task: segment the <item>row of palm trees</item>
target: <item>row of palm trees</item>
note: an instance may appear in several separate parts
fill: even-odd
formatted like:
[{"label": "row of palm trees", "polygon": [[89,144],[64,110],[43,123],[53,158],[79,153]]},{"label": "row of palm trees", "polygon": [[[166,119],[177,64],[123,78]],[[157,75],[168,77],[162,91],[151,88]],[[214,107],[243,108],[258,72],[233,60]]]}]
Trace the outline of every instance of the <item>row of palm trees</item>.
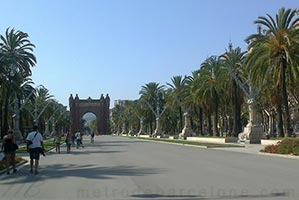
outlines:
[{"label": "row of palm trees", "polygon": [[[33,53],[35,45],[30,42],[28,34],[12,28],[7,28],[4,35],[0,35],[0,105],[0,116],[1,138],[7,133],[8,129],[12,129],[19,125],[23,138],[35,122],[39,125],[41,131],[53,131],[54,123],[57,130],[68,126],[69,122],[69,115],[66,109],[62,104],[58,103],[44,86],[39,86],[35,87],[31,77],[32,73],[31,69],[36,65],[36,58]],[[49,128],[47,127],[51,124],[53,125]]]},{"label": "row of palm trees", "polygon": [[176,134],[181,132],[184,126],[184,113],[188,113],[192,130],[198,135],[229,136],[237,136],[248,122],[248,102],[253,101],[258,103],[253,105],[257,111],[257,120],[269,136],[289,137],[293,135],[298,124],[299,112],[299,17],[298,10],[281,8],[274,18],[269,14],[259,17],[254,23],[258,25],[258,32],[249,36],[245,40],[248,44],[247,51],[242,51],[240,47],[234,48],[231,43],[223,54],[209,57],[201,64],[199,69],[186,76],[175,76],[171,78],[171,82],[164,85],[155,82],[151,82],[141,87],[139,100],[128,101],[123,105],[117,105],[113,108],[111,126],[113,131],[119,133],[131,132],[140,133],[144,131],[153,135],[157,123],[161,125],[163,133]]}]

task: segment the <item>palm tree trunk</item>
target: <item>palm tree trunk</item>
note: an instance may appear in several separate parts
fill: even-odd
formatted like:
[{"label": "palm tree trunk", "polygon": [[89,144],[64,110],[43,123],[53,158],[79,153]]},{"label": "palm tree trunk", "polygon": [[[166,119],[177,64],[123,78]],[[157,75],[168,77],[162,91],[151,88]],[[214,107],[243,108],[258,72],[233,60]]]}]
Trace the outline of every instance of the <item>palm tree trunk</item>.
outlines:
[{"label": "palm tree trunk", "polygon": [[282,86],[283,102],[285,110],[286,129],[285,136],[286,137],[292,136],[291,135],[291,131],[290,116],[288,102],[288,95],[286,87],[286,79],[285,75],[286,67],[286,59],[283,59],[282,62]]},{"label": "palm tree trunk", "polygon": [[241,108],[239,100],[238,89],[235,81],[233,81],[233,103],[234,107],[233,130],[233,136],[235,137],[239,136],[238,135],[241,131]]},{"label": "palm tree trunk", "polygon": [[202,135],[204,134],[203,129],[203,112],[201,107],[199,107],[199,115],[198,113],[199,117],[198,115],[199,119],[199,134]]},{"label": "palm tree trunk", "polygon": [[219,134],[219,131],[217,126],[218,124],[218,96],[216,92],[215,93],[214,102],[214,106],[215,112],[214,110],[213,129],[213,136],[217,136],[218,138]]},{"label": "palm tree trunk", "polygon": [[3,130],[3,134],[6,134],[7,133],[9,128],[8,121],[8,113],[9,99],[9,95],[10,91],[9,86],[6,91],[4,106],[4,119]]},{"label": "palm tree trunk", "polygon": [[180,119],[180,123],[179,127],[180,125],[180,130],[184,129],[183,128],[183,118],[182,109],[180,105],[179,107],[179,115]]},{"label": "palm tree trunk", "polygon": [[[23,117],[23,113],[20,109],[20,122],[19,127],[23,137],[24,137],[23,132],[24,134],[24,130],[23,119],[22,121]],[[18,99],[18,107],[20,108],[21,107],[21,103],[19,97]]]},{"label": "palm tree trunk", "polygon": [[150,123],[150,135],[154,134],[153,133],[153,120],[151,118]]},{"label": "palm tree trunk", "polygon": [[212,133],[213,131],[213,135],[214,137],[218,136],[217,133],[217,122],[216,124],[217,119],[215,118],[217,118],[215,112],[213,115],[213,116],[212,131],[213,129]]},{"label": "palm tree trunk", "polygon": [[195,130],[194,127],[194,123],[192,115],[190,115],[190,121],[191,129],[194,130]]},{"label": "palm tree trunk", "polygon": [[2,124],[3,124],[2,121],[3,123],[2,119],[3,119],[2,113],[3,114],[2,110],[3,106],[3,101],[1,97],[0,100],[0,124],[1,138],[0,136],[1,140],[4,136],[4,132]]},{"label": "palm tree trunk", "polygon": [[208,114],[208,132],[209,136],[212,136],[213,135],[212,130],[212,123],[211,116],[212,115]]},{"label": "palm tree trunk", "polygon": [[280,103],[277,104],[278,120],[278,128],[277,132],[279,137],[284,137],[283,124],[282,109],[282,107]]}]

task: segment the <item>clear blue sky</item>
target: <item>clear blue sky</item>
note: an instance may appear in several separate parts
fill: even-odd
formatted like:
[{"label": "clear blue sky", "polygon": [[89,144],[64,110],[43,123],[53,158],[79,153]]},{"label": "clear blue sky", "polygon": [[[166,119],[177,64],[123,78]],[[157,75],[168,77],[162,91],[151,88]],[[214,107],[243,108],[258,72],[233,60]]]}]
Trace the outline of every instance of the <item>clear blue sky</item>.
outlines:
[{"label": "clear blue sky", "polygon": [[0,19],[0,33],[4,34],[7,27],[11,27],[29,33],[30,41],[36,45],[34,52],[37,58],[37,64],[33,69],[33,74],[32,78],[36,85],[44,84],[59,102],[68,105],[68,98],[70,94],[78,94],[80,98],[99,98],[101,94],[109,94],[112,102],[117,99],[138,99],[141,86],[151,82],[165,84],[171,81],[171,77],[178,75],[190,75],[192,71],[199,69],[200,64],[209,56],[223,53],[230,39],[235,47],[240,46],[244,51],[246,47],[244,39],[258,29],[252,22],[259,16],[264,16],[268,13],[273,16],[282,7],[297,9],[299,2],[294,0],[181,0],[34,0],[1,0]]}]

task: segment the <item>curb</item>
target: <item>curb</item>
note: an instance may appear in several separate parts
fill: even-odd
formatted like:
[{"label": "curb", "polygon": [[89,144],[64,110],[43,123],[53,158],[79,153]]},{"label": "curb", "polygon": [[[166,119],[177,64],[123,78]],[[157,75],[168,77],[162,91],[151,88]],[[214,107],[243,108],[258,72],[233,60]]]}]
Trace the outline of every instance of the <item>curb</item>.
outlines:
[{"label": "curb", "polygon": [[[130,139],[137,139],[139,140],[152,142],[168,144],[184,146],[196,147],[200,148],[213,149],[222,150],[216,147],[215,148],[213,147],[210,148],[206,146],[195,145],[189,144],[184,144],[168,142],[159,141],[143,139],[141,138],[129,138]],[[253,153],[249,152],[246,154],[252,154],[266,156],[278,157],[282,158],[299,160],[299,156],[290,155],[280,154],[269,153],[261,152]],[[120,136],[120,137],[124,137],[127,138],[129,137],[124,136]],[[245,147],[243,146],[239,146],[243,148]],[[239,152],[242,153],[247,153],[245,152]]]},{"label": "curb", "polygon": [[[22,158],[26,161],[23,161],[19,163],[16,164],[16,169],[18,169],[22,167],[24,165],[29,162],[28,160],[23,158],[24,157],[20,157]],[[0,176],[1,176],[6,173],[6,169],[4,169],[0,171]],[[12,167],[11,165],[9,169],[10,169],[11,171]]]},{"label": "curb", "polygon": [[258,152],[258,155],[268,156],[277,157],[284,158],[293,159],[297,160],[295,159],[299,160],[299,156],[290,155],[284,154],[267,153],[263,152]]}]

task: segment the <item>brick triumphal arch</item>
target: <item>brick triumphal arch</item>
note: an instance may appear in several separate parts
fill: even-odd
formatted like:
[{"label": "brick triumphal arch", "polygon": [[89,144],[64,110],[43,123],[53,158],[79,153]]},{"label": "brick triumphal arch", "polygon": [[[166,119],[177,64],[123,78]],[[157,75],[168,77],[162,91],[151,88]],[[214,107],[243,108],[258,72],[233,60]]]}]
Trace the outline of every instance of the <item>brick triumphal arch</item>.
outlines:
[{"label": "brick triumphal arch", "polygon": [[72,93],[69,98],[69,103],[71,119],[71,125],[70,130],[73,134],[77,131],[82,129],[81,124],[81,120],[84,114],[90,112],[96,115],[97,119],[97,130],[98,134],[109,134],[109,113],[110,99],[107,93],[106,97],[105,98],[102,94],[100,98],[101,99],[93,99],[89,98],[83,100],[79,99],[78,95],[76,94],[75,98],[73,98]]}]

